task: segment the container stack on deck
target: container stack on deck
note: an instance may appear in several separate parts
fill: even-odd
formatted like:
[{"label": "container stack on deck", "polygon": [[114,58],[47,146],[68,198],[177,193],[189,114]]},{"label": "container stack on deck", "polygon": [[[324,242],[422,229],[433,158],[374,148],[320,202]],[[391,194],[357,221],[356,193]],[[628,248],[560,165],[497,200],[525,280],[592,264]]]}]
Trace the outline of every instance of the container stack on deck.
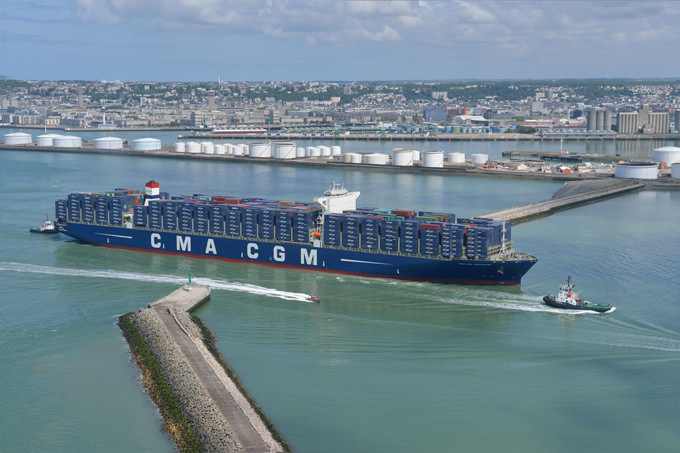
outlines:
[{"label": "container stack on deck", "polygon": [[[341,214],[327,214],[324,218],[324,245],[331,247],[357,248],[357,239],[364,251],[379,250],[384,252],[422,255],[430,257],[483,259],[501,249],[503,223],[492,219],[462,219],[457,224],[455,214],[404,210],[389,210],[373,208],[359,208],[345,211]],[[510,223],[506,221],[506,241],[510,239]]]},{"label": "container stack on deck", "polygon": [[483,259],[500,251],[503,238],[508,242],[511,238],[510,223],[483,218],[457,219],[454,214],[421,211],[360,208],[323,216],[323,233],[316,232],[322,210],[314,203],[295,202],[196,194],[189,196],[171,197],[166,193],[145,202],[144,194],[133,190],[117,189],[107,193],[71,193],[66,200],[56,200],[55,207],[57,221],[108,224],[119,226],[129,222],[135,228],[220,236],[227,236],[270,241],[309,243],[313,237],[319,237],[325,247],[354,249],[362,251],[406,254],[448,259]]}]

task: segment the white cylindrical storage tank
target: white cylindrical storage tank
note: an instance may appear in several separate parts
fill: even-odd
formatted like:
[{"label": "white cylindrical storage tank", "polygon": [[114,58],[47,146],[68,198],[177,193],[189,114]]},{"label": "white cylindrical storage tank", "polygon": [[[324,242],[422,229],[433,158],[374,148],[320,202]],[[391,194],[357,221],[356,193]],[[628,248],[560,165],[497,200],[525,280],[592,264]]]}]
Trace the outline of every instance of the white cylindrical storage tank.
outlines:
[{"label": "white cylindrical storage tank", "polygon": [[334,145],[330,147],[331,149],[331,155],[334,156],[340,155],[342,154],[341,147],[337,145]]},{"label": "white cylindrical storage tank", "polygon": [[214,154],[214,146],[213,142],[205,141],[200,143],[201,149],[201,153],[206,154]]},{"label": "white cylindrical storage tank", "polygon": [[296,157],[299,158],[304,158],[306,155],[306,151],[304,147],[297,147],[296,152]]},{"label": "white cylindrical storage tank", "polygon": [[201,145],[200,143],[191,141],[186,143],[186,149],[187,153],[197,154],[201,152]]},{"label": "white cylindrical storage tank", "polygon": [[454,152],[448,154],[448,162],[451,163],[465,163],[465,154],[461,152]]},{"label": "white cylindrical storage tank", "polygon": [[413,166],[413,150],[400,149],[393,151],[392,161],[392,165],[399,166]]},{"label": "white cylindrical storage tank", "polygon": [[353,153],[342,153],[341,157],[343,162],[345,163],[349,163],[351,162],[351,158]]},{"label": "white cylindrical storage tank", "polygon": [[670,167],[673,163],[680,162],[680,148],[673,146],[667,146],[659,148],[653,150],[653,155],[654,161],[661,163],[661,162],[665,162]]},{"label": "white cylindrical storage tank", "polygon": [[435,168],[439,168],[443,167],[444,154],[443,151],[422,151],[422,167]]},{"label": "white cylindrical storage tank", "polygon": [[483,164],[487,163],[488,159],[488,155],[486,154],[478,153],[480,154],[471,154],[471,163],[474,164]]},{"label": "white cylindrical storage tank", "polygon": [[266,142],[260,142],[258,143],[254,143],[250,145],[249,150],[249,157],[256,158],[268,158],[272,157],[272,153],[270,143]]},{"label": "white cylindrical storage tank", "polygon": [[93,140],[93,145],[95,149],[123,149],[123,139],[118,137],[101,137]]},{"label": "white cylindrical storage tank", "polygon": [[320,157],[321,155],[321,149],[320,151],[319,147],[313,146],[309,146],[311,147],[307,147],[307,156],[310,157]]},{"label": "white cylindrical storage tank", "polygon": [[273,157],[281,159],[294,159],[296,156],[296,146],[294,142],[275,142],[271,145],[273,146],[272,153]]},{"label": "white cylindrical storage tank", "polygon": [[671,177],[675,179],[680,179],[680,162],[675,162],[677,163],[672,164],[671,169]]},{"label": "white cylindrical storage tank", "polygon": [[362,163],[363,159],[363,154],[359,153],[349,153],[350,155],[350,163],[357,164],[358,164]]},{"label": "white cylindrical storage tank", "polygon": [[234,153],[235,145],[227,143],[223,145],[224,149],[226,155],[233,155]]},{"label": "white cylindrical storage tank", "polygon": [[331,155],[331,151],[330,147],[326,146],[319,146],[320,154],[323,157],[330,157]]},{"label": "white cylindrical storage tank", "polygon": [[645,179],[649,180],[658,178],[658,163],[640,162],[629,162],[625,163],[617,163],[615,169],[615,178],[640,179]]},{"label": "white cylindrical storage tank", "polygon": [[234,156],[246,156],[249,154],[245,152],[243,147],[239,144],[235,145],[233,145],[232,152]]},{"label": "white cylindrical storage tank", "polygon": [[240,149],[241,155],[246,156],[248,156],[250,152],[250,145],[248,144],[238,144],[238,146]]},{"label": "white cylindrical storage tank", "polygon": [[53,146],[57,147],[68,148],[77,148],[82,147],[82,141],[81,137],[64,135],[53,139]]},{"label": "white cylindrical storage tank", "polygon": [[214,147],[214,151],[216,155],[225,155],[226,153],[226,149],[225,145],[221,144],[216,144]]},{"label": "white cylindrical storage tank", "polygon": [[151,150],[161,150],[161,140],[154,138],[141,138],[133,140],[131,145],[133,150],[144,150],[142,151]]},{"label": "white cylindrical storage tank", "polygon": [[3,140],[4,144],[9,145],[20,145],[31,144],[33,140],[32,139],[32,135],[30,134],[19,132],[11,133],[5,134]]},{"label": "white cylindrical storage tank", "polygon": [[418,150],[412,150],[413,158],[414,161],[420,161],[421,159],[421,152]]},{"label": "white cylindrical storage tank", "polygon": [[366,164],[381,165],[385,165],[388,163],[389,157],[387,154],[377,153],[370,153],[364,155],[364,160]]},{"label": "white cylindrical storage tank", "polygon": [[186,151],[186,144],[183,142],[177,142],[174,144],[174,148],[175,152],[181,153],[185,153]]},{"label": "white cylindrical storage tank", "polygon": [[39,146],[53,146],[53,139],[60,136],[59,134],[43,134],[45,135],[41,135],[36,138],[36,145]]}]

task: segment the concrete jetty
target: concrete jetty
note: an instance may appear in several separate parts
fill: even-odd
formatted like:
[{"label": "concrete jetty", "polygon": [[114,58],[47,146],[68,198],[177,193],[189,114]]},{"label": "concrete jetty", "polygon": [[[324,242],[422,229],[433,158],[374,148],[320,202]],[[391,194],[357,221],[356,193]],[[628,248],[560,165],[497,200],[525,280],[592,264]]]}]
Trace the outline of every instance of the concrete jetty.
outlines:
[{"label": "concrete jetty", "polygon": [[572,181],[567,183],[550,199],[509,208],[485,214],[477,217],[493,218],[499,220],[509,220],[514,224],[520,223],[566,209],[639,189],[646,185],[642,182],[624,179],[606,179],[602,180]]},{"label": "concrete jetty", "polygon": [[146,342],[154,358],[162,370],[163,377],[195,432],[205,451],[244,452],[284,452],[284,447],[276,441],[264,422],[204,343],[200,329],[192,320],[187,311],[207,301],[210,295],[210,288],[202,285],[186,285],[151,303],[148,308],[141,309],[133,314],[131,319]]}]

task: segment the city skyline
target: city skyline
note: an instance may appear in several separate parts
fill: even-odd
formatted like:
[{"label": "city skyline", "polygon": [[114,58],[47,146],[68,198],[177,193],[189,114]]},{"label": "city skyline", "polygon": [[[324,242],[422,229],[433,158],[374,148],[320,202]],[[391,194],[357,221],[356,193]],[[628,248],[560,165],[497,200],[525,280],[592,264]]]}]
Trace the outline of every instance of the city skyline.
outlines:
[{"label": "city skyline", "polygon": [[600,78],[668,78],[680,75],[680,61],[671,57],[676,51],[680,33],[675,25],[680,17],[680,2],[584,1],[557,2],[543,1],[442,1],[428,2],[394,1],[237,2],[218,0],[60,0],[45,3],[40,0],[0,5],[0,75],[12,79],[55,80],[105,80],[191,81],[294,80],[415,80]]}]

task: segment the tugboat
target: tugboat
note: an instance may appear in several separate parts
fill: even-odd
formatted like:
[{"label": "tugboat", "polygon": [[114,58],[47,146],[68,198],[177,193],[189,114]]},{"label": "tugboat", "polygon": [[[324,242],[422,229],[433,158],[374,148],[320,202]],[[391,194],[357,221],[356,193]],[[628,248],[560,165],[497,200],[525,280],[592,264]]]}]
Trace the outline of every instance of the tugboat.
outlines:
[{"label": "tugboat", "polygon": [[573,290],[574,286],[571,282],[571,278],[569,275],[567,281],[561,283],[557,297],[553,295],[548,295],[543,297],[543,301],[548,305],[555,308],[578,310],[588,310],[603,313],[609,312],[613,307],[609,304],[596,304],[585,301],[579,298]]},{"label": "tugboat", "polygon": [[47,214],[45,220],[40,227],[36,227],[30,228],[30,232],[34,233],[49,234],[55,234],[59,232],[55,225],[53,221],[50,220]]}]

